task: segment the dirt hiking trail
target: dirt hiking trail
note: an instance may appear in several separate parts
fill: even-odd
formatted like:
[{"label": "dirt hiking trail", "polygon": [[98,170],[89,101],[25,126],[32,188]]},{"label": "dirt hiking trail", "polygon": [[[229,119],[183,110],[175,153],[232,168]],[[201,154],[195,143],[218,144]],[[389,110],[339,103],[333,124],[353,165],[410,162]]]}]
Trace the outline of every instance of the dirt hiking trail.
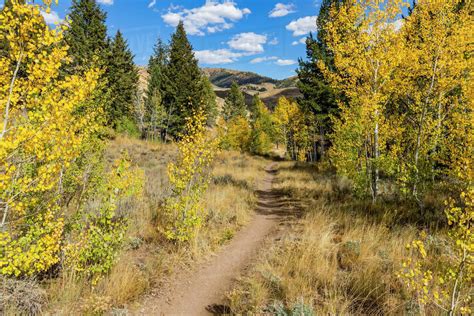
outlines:
[{"label": "dirt hiking trail", "polygon": [[212,258],[191,271],[179,274],[171,280],[169,288],[165,289],[156,297],[148,297],[135,315],[206,315],[231,313],[230,309],[223,304],[223,294],[230,289],[234,281],[250,264],[265,239],[274,229],[281,219],[292,214],[292,209],[288,208],[285,196],[281,193],[272,189],[272,184],[277,174],[276,163],[272,163],[266,167],[267,177],[263,179],[257,192],[258,199],[256,213],[250,223],[238,232],[230,242],[226,245]]}]

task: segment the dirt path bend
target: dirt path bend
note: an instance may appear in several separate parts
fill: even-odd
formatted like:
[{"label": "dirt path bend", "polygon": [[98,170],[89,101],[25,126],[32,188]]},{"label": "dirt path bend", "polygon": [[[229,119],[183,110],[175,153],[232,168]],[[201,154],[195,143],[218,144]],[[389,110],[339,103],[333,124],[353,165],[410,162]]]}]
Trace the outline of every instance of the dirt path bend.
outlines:
[{"label": "dirt path bend", "polygon": [[156,298],[150,298],[146,300],[137,314],[142,315],[204,315],[228,313],[228,308],[222,304],[224,293],[231,288],[233,282],[251,262],[252,258],[260,247],[265,238],[277,224],[284,208],[284,198],[280,193],[272,191],[272,183],[276,175],[276,164],[270,164],[266,169],[267,175],[260,185],[256,213],[251,222],[234,236],[230,243],[225,246],[211,259],[194,270],[178,276],[172,280],[171,288],[166,289],[166,293]]}]

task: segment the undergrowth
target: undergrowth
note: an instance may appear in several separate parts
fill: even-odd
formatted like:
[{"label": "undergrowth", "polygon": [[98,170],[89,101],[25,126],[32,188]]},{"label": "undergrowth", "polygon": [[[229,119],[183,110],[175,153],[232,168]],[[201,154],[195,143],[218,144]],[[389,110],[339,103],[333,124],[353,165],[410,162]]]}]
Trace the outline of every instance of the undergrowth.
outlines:
[{"label": "undergrowth", "polygon": [[164,199],[169,195],[169,185],[166,174],[166,165],[176,156],[176,146],[170,145],[149,143],[125,137],[118,137],[108,145],[107,160],[111,163],[122,151],[127,151],[133,163],[145,171],[145,190],[141,198],[121,206],[119,212],[129,219],[129,227],[125,237],[125,245],[110,273],[93,287],[79,276],[72,273],[63,273],[58,277],[39,282],[49,295],[47,309],[58,315],[64,315],[72,313],[89,314],[101,314],[109,311],[126,312],[134,308],[133,304],[146,292],[181,270],[189,268],[206,258],[233,237],[236,231],[248,222],[253,211],[255,200],[254,192],[257,183],[264,173],[264,167],[267,163],[264,159],[252,157],[235,152],[226,152],[218,156],[214,162],[211,182],[204,198],[206,214],[202,226],[191,243],[184,245],[168,240],[163,233],[166,222],[163,210]]},{"label": "undergrowth", "polygon": [[[300,219],[290,220],[281,236],[269,238],[266,249],[250,272],[240,279],[237,286],[227,294],[229,304],[233,312],[239,314],[315,315],[320,314],[416,314],[420,312],[414,298],[407,292],[397,274],[404,260],[410,256],[404,247],[417,237],[423,224],[420,215],[413,206],[397,202],[396,197],[375,204],[358,201],[352,197],[350,181],[337,177],[329,170],[320,166],[287,162],[280,164],[278,179],[273,188],[283,192],[302,204],[306,214]],[[432,217],[437,220],[423,226],[431,232],[431,247],[439,252],[444,251],[445,238],[442,205],[433,202]],[[432,257],[431,264],[433,271],[439,270],[440,263],[437,257]],[[435,312],[429,308],[425,312]],[[440,197],[432,197],[433,201]]]}]

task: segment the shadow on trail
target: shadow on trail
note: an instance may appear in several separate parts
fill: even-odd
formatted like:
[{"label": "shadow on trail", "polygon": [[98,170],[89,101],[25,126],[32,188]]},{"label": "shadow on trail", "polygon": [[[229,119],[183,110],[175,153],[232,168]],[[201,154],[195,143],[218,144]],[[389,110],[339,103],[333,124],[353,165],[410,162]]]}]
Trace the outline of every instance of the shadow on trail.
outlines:
[{"label": "shadow on trail", "polygon": [[[283,190],[273,188],[273,183],[279,172],[276,168],[274,164],[273,164],[265,170],[268,174],[266,178],[262,180],[262,184],[261,189],[254,191],[257,197],[257,201],[255,211],[258,214],[263,216],[267,221],[280,224],[285,222],[300,218],[303,214],[303,208],[300,201],[291,197],[288,193]],[[232,315],[233,313],[229,306],[222,304],[211,304],[206,307],[206,311],[214,315]],[[232,183],[231,178],[224,178],[227,182]]]},{"label": "shadow on trail", "polygon": [[273,179],[278,175],[279,171],[272,168],[265,171],[272,176],[264,180],[267,184],[265,189],[255,191],[258,198],[256,205],[256,212],[265,215],[272,215],[286,219],[293,218],[300,218],[303,213],[303,208],[300,201],[289,196],[284,190],[272,188]]},{"label": "shadow on trail", "polygon": [[218,304],[214,304],[206,307],[206,310],[210,313],[214,315],[228,315],[232,314],[232,312],[229,306],[225,305]]}]

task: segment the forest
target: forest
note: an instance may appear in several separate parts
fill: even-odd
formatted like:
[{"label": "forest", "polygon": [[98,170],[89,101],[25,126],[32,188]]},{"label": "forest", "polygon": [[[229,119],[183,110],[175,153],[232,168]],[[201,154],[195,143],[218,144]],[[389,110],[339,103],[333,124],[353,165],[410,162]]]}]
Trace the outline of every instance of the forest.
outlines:
[{"label": "forest", "polygon": [[264,102],[257,91],[248,103],[242,86],[234,81],[226,91],[224,102],[217,102],[216,87],[200,67],[182,20],[168,40],[158,35],[146,68],[137,66],[126,38],[119,29],[112,38],[106,24],[107,16],[95,0],[73,0],[66,23],[48,27],[42,14],[58,4],[53,1],[6,0],[0,14],[0,315],[223,315],[472,315],[474,306],[474,103],[472,46],[474,22],[471,0],[323,0],[315,22],[318,31],[305,38],[306,54],[299,59],[295,81],[300,97],[280,97],[274,106]]}]

